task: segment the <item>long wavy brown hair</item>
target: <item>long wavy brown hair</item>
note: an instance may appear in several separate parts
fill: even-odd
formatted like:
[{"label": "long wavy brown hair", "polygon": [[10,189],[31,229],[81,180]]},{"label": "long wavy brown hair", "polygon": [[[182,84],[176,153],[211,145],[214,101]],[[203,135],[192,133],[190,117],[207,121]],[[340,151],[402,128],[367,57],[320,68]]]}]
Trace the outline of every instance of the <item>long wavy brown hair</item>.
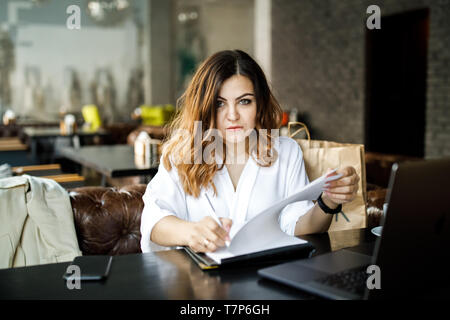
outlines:
[{"label": "long wavy brown hair", "polygon": [[[234,75],[244,76],[251,80],[253,84],[257,108],[255,129],[258,142],[255,147],[256,152],[249,152],[258,165],[267,167],[272,165],[276,160],[277,152],[272,146],[272,134],[263,135],[259,134],[259,129],[279,129],[282,118],[282,109],[270,90],[264,73],[258,64],[245,52],[238,50],[228,50],[215,53],[207,59],[199,66],[186,90],[177,102],[177,112],[173,120],[168,126],[169,134],[163,145],[162,152],[162,163],[169,172],[175,166],[185,193],[197,198],[200,194],[202,188],[207,188],[211,186],[217,195],[217,191],[212,179],[217,171],[222,169],[226,159],[226,151],[224,155],[223,162],[220,168],[216,162],[212,163],[193,161],[212,142],[206,130],[217,128],[216,121],[216,107],[219,92],[223,82]],[[200,128],[197,121],[201,121],[201,150],[194,149],[194,145],[195,132]],[[260,143],[262,139],[266,139],[264,143]],[[222,141],[224,149],[227,146]],[[212,155],[216,156],[213,150]]]}]

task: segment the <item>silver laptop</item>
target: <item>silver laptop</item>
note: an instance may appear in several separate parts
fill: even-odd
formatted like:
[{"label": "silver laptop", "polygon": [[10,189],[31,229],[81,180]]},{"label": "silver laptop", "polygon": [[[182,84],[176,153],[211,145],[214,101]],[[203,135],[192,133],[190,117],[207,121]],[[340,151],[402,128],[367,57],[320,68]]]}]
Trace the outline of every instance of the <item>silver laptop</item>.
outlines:
[{"label": "silver laptop", "polygon": [[441,297],[442,292],[448,298],[450,290],[450,279],[447,262],[450,257],[450,158],[408,162],[393,165],[387,194],[388,208],[382,222],[383,228],[381,236],[376,241],[372,256],[345,249],[262,269],[257,272],[260,276],[330,299],[377,299],[401,297]]}]

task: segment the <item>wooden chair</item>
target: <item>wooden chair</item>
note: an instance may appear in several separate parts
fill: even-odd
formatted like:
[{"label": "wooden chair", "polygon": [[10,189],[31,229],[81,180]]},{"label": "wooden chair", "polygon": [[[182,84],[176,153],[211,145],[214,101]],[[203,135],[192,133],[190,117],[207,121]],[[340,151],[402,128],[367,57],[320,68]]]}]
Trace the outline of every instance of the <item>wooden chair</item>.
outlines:
[{"label": "wooden chair", "polygon": [[3,137],[1,138],[0,139],[0,151],[23,151],[28,149],[26,145],[22,143],[20,139],[16,137]]},{"label": "wooden chair", "polygon": [[21,166],[12,168],[13,174],[16,175],[28,174],[29,175],[44,178],[51,179],[57,182],[67,189],[71,188],[75,188],[84,186],[85,182],[85,178],[75,173],[62,173],[60,164],[47,164],[45,165]]},{"label": "wooden chair", "polygon": [[4,163],[8,163],[12,165],[28,165],[33,164],[31,160],[27,157],[28,150],[28,146],[21,141],[18,137],[0,137],[0,164]]}]

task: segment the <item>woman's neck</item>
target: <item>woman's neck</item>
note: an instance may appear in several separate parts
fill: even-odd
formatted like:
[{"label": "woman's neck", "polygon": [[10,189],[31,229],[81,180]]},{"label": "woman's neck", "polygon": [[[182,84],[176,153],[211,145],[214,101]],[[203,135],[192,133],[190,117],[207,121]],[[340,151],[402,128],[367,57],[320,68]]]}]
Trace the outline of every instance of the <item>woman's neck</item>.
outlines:
[{"label": "woman's neck", "polygon": [[245,163],[247,159],[247,153],[245,149],[239,149],[242,147],[231,146],[227,145],[226,162],[228,164],[245,164]]},{"label": "woman's neck", "polygon": [[242,164],[242,165],[246,163],[249,156],[249,149],[248,142],[247,144],[245,139],[243,142],[235,143],[228,143],[226,146],[226,163],[229,164],[235,164],[237,165]]}]

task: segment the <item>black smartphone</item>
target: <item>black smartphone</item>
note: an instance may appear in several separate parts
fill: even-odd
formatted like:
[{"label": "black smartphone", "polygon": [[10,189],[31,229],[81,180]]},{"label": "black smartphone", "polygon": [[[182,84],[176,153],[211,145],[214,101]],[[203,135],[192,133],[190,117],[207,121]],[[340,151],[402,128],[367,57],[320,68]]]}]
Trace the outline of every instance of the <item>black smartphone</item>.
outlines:
[{"label": "black smartphone", "polygon": [[112,260],[112,256],[100,255],[94,255],[90,256],[79,256],[74,259],[71,264],[67,269],[63,277],[66,280],[72,279],[73,280],[101,280],[106,279],[109,273],[110,268]]}]

